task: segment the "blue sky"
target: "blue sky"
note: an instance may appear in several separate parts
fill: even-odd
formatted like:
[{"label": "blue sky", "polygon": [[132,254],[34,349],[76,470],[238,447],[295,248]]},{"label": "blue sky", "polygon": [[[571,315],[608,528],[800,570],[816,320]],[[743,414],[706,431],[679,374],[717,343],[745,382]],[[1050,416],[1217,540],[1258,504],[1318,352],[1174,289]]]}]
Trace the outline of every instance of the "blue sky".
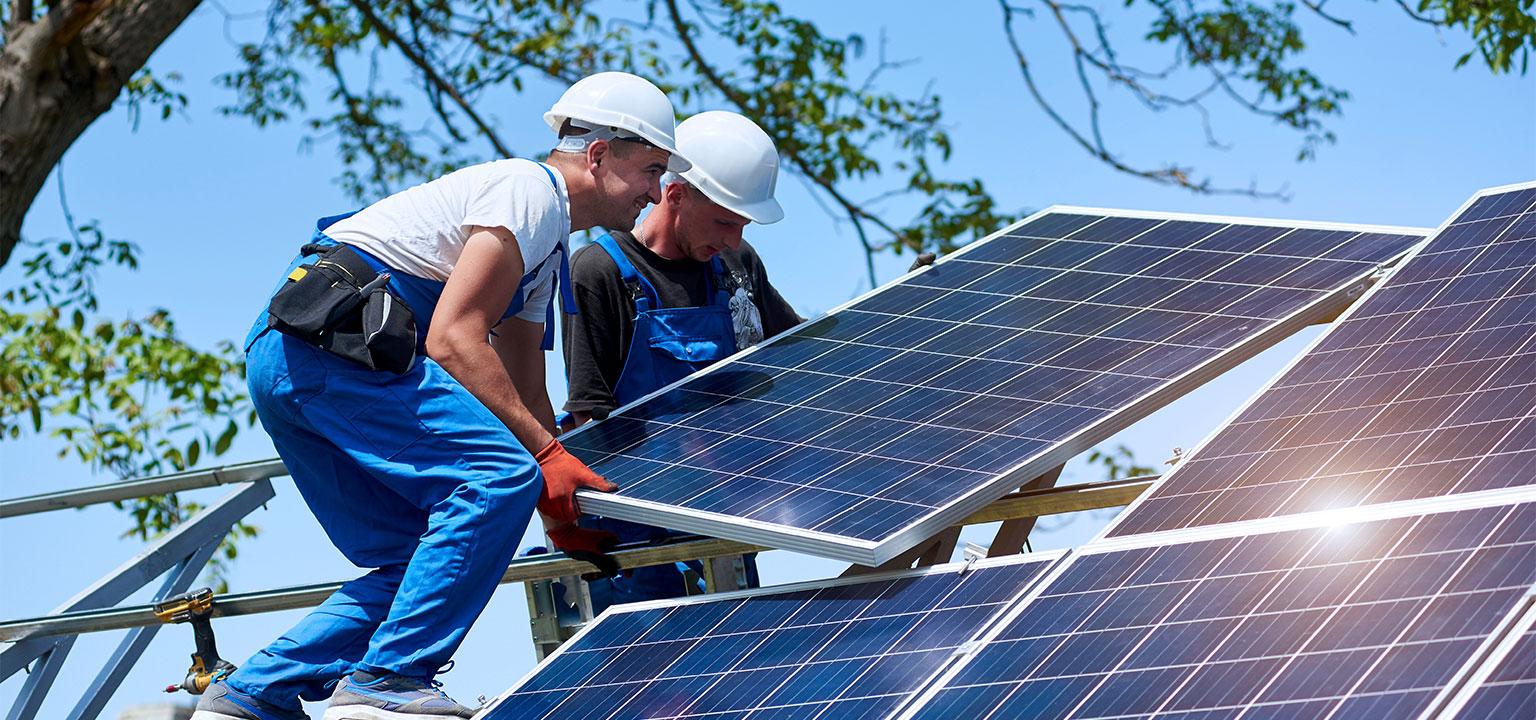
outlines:
[{"label": "blue sky", "polygon": [[[1309,26],[1307,65],[1354,96],[1331,126],[1340,139],[1308,164],[1292,162],[1299,138],[1281,128],[1214,102],[1213,122],[1228,151],[1205,148],[1194,116],[1148,115],[1123,98],[1111,98],[1105,130],[1135,163],[1186,162],[1228,184],[1289,187],[1291,202],[1200,196],[1116,174],[1091,160],[1029,102],[1003,38],[995,4],[949,2],[941,15],[924,2],[868,4],[794,2],[785,10],[813,18],[828,35],[863,33],[873,48],[884,29],[889,57],[912,62],[883,78],[892,89],[911,92],[930,86],[943,97],[955,151],[943,175],[983,178],[1003,209],[1038,209],[1055,203],[1151,210],[1433,227],[1475,190],[1536,177],[1536,78],[1494,77],[1475,61],[1457,72],[1451,67],[1470,42],[1459,32],[1436,33],[1404,17],[1391,3],[1355,4],[1356,36],[1317,22]],[[104,315],[118,316],[167,307],[188,339],[200,345],[241,338],[275,279],[318,217],[353,206],[331,179],[339,172],[332,146],[322,139],[305,149],[302,129],[291,124],[262,130],[214,111],[229,96],[212,79],[235,64],[218,12],[204,5],[150,62],[158,72],[181,72],[191,104],[185,117],[143,121],[135,132],[121,107],[96,122],[64,158],[69,201],[78,220],[100,218],[110,235],[142,245],[142,271],[106,273],[99,286]],[[46,612],[130,556],[139,545],[118,539],[128,520],[108,507],[6,520],[0,527],[0,616],[12,618]],[[863,292],[863,260],[850,229],[834,223],[798,181],[785,177],[778,193],[789,217],[777,225],[747,229],[781,292],[807,317]],[[278,481],[278,497],[252,518],[264,535],[244,546],[231,581],[236,591],[345,578],[357,573],[331,548],[287,481]],[[1194,446],[1315,335],[1315,329],[1296,336],[1119,435],[1145,463],[1163,460],[1175,446]],[[442,679],[461,700],[498,693],[532,667],[522,587],[506,586],[498,594],[460,652],[456,669]],[[0,442],[0,494],[9,497],[104,482],[78,463],[56,459],[56,445],[43,438]],[[192,645],[187,628],[164,630],[103,715],[112,718],[124,705],[156,700],[159,688],[182,677]],[[539,117],[561,88],[538,84],[489,111],[519,152],[536,152],[550,143]],[[1074,80],[1048,27],[1037,22],[1020,28],[1045,91],[1075,109]],[[237,662],[291,625],[296,613],[220,620],[220,649]],[[84,685],[117,638],[105,635],[82,638],[43,717],[62,716],[74,699],[64,691]],[[835,575],[839,564],[775,551],[762,560],[765,581],[779,583]],[[64,233],[55,178],[44,188],[26,221],[25,236],[42,239]],[[1079,519],[1040,539],[1043,547],[1079,543],[1103,522],[1103,514]],[[272,457],[271,446],[259,432],[246,432],[225,461]],[[255,40],[261,21],[236,21],[229,29],[236,39]],[[882,281],[898,275],[909,259],[885,257],[878,266]],[[564,392],[556,355],[550,355],[550,388],[558,403]],[[1105,11],[1131,37],[1136,24],[1112,3]],[[9,705],[21,682],[0,682],[0,704]],[[18,282],[16,263],[0,271],[0,286]],[[1082,480],[1095,479],[1085,467],[1067,471]],[[965,539],[984,543],[989,535],[979,529]],[[1133,58],[1147,50],[1128,43]]]}]

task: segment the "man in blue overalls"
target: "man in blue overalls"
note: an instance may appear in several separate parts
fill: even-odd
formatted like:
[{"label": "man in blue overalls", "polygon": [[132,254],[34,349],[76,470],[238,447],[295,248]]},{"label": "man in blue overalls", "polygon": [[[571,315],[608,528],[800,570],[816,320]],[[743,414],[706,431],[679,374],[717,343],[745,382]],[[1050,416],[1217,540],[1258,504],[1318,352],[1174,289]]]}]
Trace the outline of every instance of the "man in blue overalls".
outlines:
[{"label": "man in blue overalls", "polygon": [[248,380],[256,410],[306,502],[333,542],[351,562],[374,571],[345,585],[289,632],[210,687],[198,704],[194,720],[297,720],[304,717],[299,700],[329,700],[324,720],[406,720],[472,717],[473,711],[449,699],[434,682],[493,593],[536,507],[555,546],[573,554],[603,552],[613,537],[576,526],[575,488],[615,489],[560,446],[545,385],[543,351],[551,347],[554,296],[570,297],[566,252],[569,233],[593,227],[629,228],[647,204],[659,201],[661,175],[689,169],[674,143],[674,111],[665,94],[641,77],[603,72],[577,82],[544,117],[561,139],[545,164],[513,158],[472,166],[385,198],[354,214],[323,219],[246,341]]},{"label": "man in blue overalls", "polygon": [[[755,252],[741,237],[749,222],[774,223],[784,215],[774,195],[779,159],[770,137],[746,117],[730,112],[705,112],[677,125],[678,148],[692,162],[692,169],[666,178],[661,200],[634,233],[613,231],[577,252],[571,264],[580,314],[568,319],[565,350],[570,394],[565,407],[577,424],[599,417],[798,323],[802,320],[772,287]],[[595,613],[612,604],[688,595],[685,571],[703,569],[696,563],[640,568],[626,575],[589,583]],[[583,516],[581,526],[614,532],[624,542],[660,541],[670,535],[667,530],[614,519]],[[756,585],[756,563],[748,557],[747,580]]]}]

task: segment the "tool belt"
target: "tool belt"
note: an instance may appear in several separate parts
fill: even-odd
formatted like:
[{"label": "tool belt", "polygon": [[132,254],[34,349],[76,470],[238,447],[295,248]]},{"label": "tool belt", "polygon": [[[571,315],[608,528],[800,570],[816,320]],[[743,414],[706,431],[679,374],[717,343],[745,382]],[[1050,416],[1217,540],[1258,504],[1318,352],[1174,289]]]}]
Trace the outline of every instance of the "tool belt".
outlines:
[{"label": "tool belt", "polygon": [[346,245],[322,245],[310,243],[301,248],[301,255],[321,255],[315,263],[295,268],[268,305],[268,327],[371,369],[403,374],[413,366],[417,351],[417,330],[413,312],[405,302],[386,287],[391,274],[376,272],[356,250]]}]

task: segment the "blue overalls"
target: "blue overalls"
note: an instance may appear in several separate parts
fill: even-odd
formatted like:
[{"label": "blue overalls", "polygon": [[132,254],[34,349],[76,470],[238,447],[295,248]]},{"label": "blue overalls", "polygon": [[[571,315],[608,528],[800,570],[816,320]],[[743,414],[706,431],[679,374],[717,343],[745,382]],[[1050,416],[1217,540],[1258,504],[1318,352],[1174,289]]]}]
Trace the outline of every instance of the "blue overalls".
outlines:
[{"label": "blue overalls", "polygon": [[[636,309],[633,335],[613,394],[618,405],[623,406],[734,353],[736,348],[728,291],[717,286],[716,277],[725,277],[725,268],[719,256],[712,257],[708,282],[709,305],[698,307],[664,308],[654,287],[640,274],[610,235],[605,234],[595,241],[616,264],[626,286],[641,290],[633,296]],[[684,573],[691,568],[701,584],[704,570],[698,560],[634,569],[630,575],[589,582],[594,612],[598,612],[612,604],[678,597],[689,594]],[[584,515],[579,519],[580,526],[614,532],[622,542],[659,542],[675,534],[669,530],[616,519]],[[757,586],[755,556],[745,557],[749,585]]]},{"label": "blue overalls", "polygon": [[[374,371],[267,328],[263,310],[246,341],[248,383],[255,408],[302,496],[335,546],[354,564],[375,570],[348,583],[276,641],[253,656],[228,677],[231,687],[281,707],[298,708],[295,697],[323,701],[338,678],[359,669],[430,678],[448,661],[492,595],[535,508],[542,481],[537,463],[499,418],[418,347],[418,361],[403,375]],[[444,284],[392,271],[390,286],[414,311],[421,345]],[[557,281],[567,311],[573,309],[564,241],[550,256],[524,276],[506,317],[522,310],[525,288],[546,262],[559,261]],[[314,242],[334,244],[323,230],[346,215],[318,220]],[[358,251],[377,270],[387,270],[375,257]],[[316,259],[310,256],[297,258],[288,270]]]}]

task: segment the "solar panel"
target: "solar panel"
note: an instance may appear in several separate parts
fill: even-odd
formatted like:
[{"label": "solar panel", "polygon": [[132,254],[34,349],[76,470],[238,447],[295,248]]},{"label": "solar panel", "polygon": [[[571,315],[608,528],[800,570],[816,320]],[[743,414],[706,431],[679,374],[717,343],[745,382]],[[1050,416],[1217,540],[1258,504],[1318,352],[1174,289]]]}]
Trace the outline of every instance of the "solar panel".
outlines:
[{"label": "solar panel", "polygon": [[1044,581],[1033,598],[1019,605],[922,697],[914,718],[1197,718],[1274,717],[1297,718],[1414,718],[1446,691],[1536,583],[1536,501],[1162,545],[1101,543],[1086,547]]},{"label": "solar panel", "polygon": [[888,559],[1310,322],[1337,313],[1376,268],[1421,238],[1414,231],[1052,208],[824,316],[562,438],[571,451],[622,487],[618,493],[580,495],[586,512],[875,565]]},{"label": "solar panel", "polygon": [[673,602],[615,606],[560,649],[481,717],[490,720],[661,718],[883,718],[932,679],[961,644],[973,638],[1029,586],[1061,553],[980,562],[962,571],[953,566],[854,580],[836,581]]},{"label": "solar panel", "polygon": [[1536,620],[1536,610],[1527,613],[1526,629],[1518,635],[1507,655],[1494,663],[1490,673],[1475,685],[1465,704],[1456,709],[1452,717],[1458,720],[1482,720],[1488,718],[1536,718],[1536,626],[1531,626],[1532,620]]},{"label": "solar panel", "polygon": [[1536,463],[1536,259],[1536,184],[1485,192],[1474,198],[1426,244],[1226,425],[1119,517],[1106,534],[1110,537],[1274,516],[1532,484]]}]

